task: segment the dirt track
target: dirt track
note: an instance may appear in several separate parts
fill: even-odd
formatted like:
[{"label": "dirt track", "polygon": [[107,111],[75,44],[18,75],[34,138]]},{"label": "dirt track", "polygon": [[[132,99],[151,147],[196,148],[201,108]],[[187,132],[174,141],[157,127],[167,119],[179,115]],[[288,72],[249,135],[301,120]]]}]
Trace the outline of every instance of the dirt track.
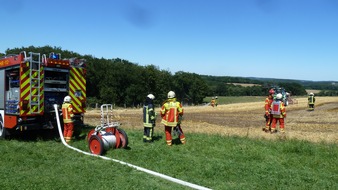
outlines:
[{"label": "dirt track", "polygon": [[[286,137],[288,139],[298,139],[316,142],[321,142],[338,143],[338,97],[317,97],[315,111],[307,111],[307,102],[306,98],[302,98],[298,99],[298,104],[295,104],[287,106],[286,131],[285,136],[279,134],[268,134],[262,131],[262,127],[266,124],[263,117],[264,111],[264,99],[260,102],[220,105],[214,108],[210,106],[185,106],[184,109],[185,112],[182,126],[185,133],[199,133],[218,134],[226,136],[238,135],[239,136],[246,136],[250,138],[273,139],[278,139]],[[115,109],[113,112],[113,119],[123,124],[122,127],[126,129],[135,129],[142,130],[142,109]],[[90,125],[98,125],[100,122],[100,113],[96,110],[91,110],[86,113],[85,122]],[[160,123],[160,116],[157,119],[157,130],[163,130],[162,126]]]}]

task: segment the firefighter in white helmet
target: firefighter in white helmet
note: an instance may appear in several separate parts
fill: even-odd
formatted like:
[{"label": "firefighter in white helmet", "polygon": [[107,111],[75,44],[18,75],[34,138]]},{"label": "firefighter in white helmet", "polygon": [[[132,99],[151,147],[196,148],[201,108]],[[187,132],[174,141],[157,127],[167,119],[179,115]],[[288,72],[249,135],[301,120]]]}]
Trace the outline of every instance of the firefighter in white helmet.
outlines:
[{"label": "firefighter in white helmet", "polygon": [[143,110],[143,123],[144,127],[143,142],[152,142],[153,140],[154,128],[156,125],[156,115],[155,108],[153,102],[153,101],[155,98],[156,97],[152,94],[148,94],[146,98],[145,105],[144,103]]},{"label": "firefighter in white helmet", "polygon": [[285,131],[284,132],[285,125],[284,118],[286,118],[286,111],[285,106],[282,100],[282,98],[283,98],[281,93],[278,93],[276,96],[275,100],[272,102],[271,107],[272,120],[271,129],[271,133],[275,133],[277,132],[276,127],[277,121],[279,121],[280,127],[280,132],[284,133]]},{"label": "firefighter in white helmet", "polygon": [[311,92],[308,97],[308,106],[310,110],[314,110],[315,99],[314,95],[315,94]]},{"label": "firefighter in white helmet", "polygon": [[171,91],[169,92],[168,93],[168,98],[163,104],[160,112],[162,119],[161,123],[164,124],[166,137],[166,141],[167,145],[171,146],[172,144],[172,137],[171,132],[172,134],[173,129],[178,133],[179,137],[180,140],[182,144],[185,144],[186,140],[185,141],[185,136],[180,125],[181,123],[181,119],[183,115],[183,110],[182,106],[180,102],[176,101],[176,97],[175,92]]},{"label": "firefighter in white helmet", "polygon": [[62,105],[62,111],[64,127],[64,138],[66,142],[66,143],[70,143],[72,138],[74,127],[72,119],[74,115],[73,112],[73,107],[71,103],[71,98],[70,96],[66,96]]}]

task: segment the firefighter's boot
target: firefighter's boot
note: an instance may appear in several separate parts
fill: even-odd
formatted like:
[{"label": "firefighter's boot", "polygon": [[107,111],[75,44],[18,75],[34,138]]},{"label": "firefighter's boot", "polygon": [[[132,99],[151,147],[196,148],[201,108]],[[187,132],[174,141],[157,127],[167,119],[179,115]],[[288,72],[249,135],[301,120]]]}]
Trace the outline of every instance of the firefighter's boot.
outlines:
[{"label": "firefighter's boot", "polygon": [[263,131],[267,133],[270,132],[270,127],[268,126],[263,129]]},{"label": "firefighter's boot", "polygon": [[275,128],[271,128],[271,132],[269,133],[273,134],[278,132],[277,131]]},{"label": "firefighter's boot", "polygon": [[184,138],[180,139],[180,140],[182,144],[186,144],[186,142],[185,138]]}]

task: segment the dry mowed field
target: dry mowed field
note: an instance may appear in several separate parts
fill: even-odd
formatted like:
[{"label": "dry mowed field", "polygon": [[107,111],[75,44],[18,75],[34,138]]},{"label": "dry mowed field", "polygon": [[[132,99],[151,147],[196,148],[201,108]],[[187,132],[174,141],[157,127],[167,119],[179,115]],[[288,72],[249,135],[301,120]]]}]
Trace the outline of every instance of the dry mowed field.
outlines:
[{"label": "dry mowed field", "polygon": [[[210,106],[184,106],[184,119],[182,125],[183,130],[187,135],[193,133],[217,134],[225,136],[245,136],[250,138],[271,139],[278,139],[282,138],[304,140],[314,142],[338,143],[338,97],[316,97],[315,111],[308,111],[307,104],[307,97],[303,98],[298,98],[298,104],[290,105],[286,107],[287,111],[287,117],[285,121],[286,125],[285,127],[286,133],[283,135],[279,133],[275,134],[264,133],[261,128],[265,126],[265,119],[263,118],[264,110],[264,97],[261,102],[243,103],[220,105],[214,108]],[[112,113],[114,121],[122,123],[121,128],[131,130],[143,130],[142,115],[142,108],[138,109],[114,109]],[[100,124],[100,114],[99,110],[88,110],[85,116],[85,123],[94,126]],[[156,131],[164,131],[163,127],[160,123],[160,118],[158,115],[157,122]],[[160,111],[158,107],[156,111]]]}]

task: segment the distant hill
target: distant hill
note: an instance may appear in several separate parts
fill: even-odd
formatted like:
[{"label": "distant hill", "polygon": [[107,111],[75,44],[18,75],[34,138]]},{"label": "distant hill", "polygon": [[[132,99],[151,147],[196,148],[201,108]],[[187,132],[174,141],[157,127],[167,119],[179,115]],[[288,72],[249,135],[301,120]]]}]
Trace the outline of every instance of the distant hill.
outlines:
[{"label": "distant hill", "polygon": [[338,90],[338,81],[316,81],[304,80],[286,79],[270,78],[250,77],[239,77],[223,76],[219,76],[201,75],[202,78],[206,80],[210,83],[216,82],[235,83],[251,84],[268,85],[272,84],[272,85],[276,84],[287,83],[297,83],[301,85],[305,88],[307,89],[324,90]]},{"label": "distant hill", "polygon": [[272,83],[270,82],[281,83],[293,83],[293,82],[301,84],[304,88],[308,89],[323,90],[338,90],[338,81],[317,81],[303,80],[285,79],[266,78],[261,78],[251,77],[247,77],[250,79],[254,81],[258,81],[267,82]]},{"label": "distant hill", "polygon": [[314,84],[327,85],[338,85],[338,81],[319,81],[303,80],[287,79],[268,78],[251,77],[244,77],[252,80],[257,81],[278,82],[295,82],[299,83],[303,85],[310,85]]},{"label": "distant hill", "polygon": [[285,88],[286,91],[291,92],[295,95],[304,95],[308,94],[307,90],[308,91],[318,92],[317,95],[326,96],[334,96],[338,94],[338,81],[314,81],[304,80],[284,79],[270,78],[248,77],[239,77],[223,76],[219,76],[201,75],[201,78],[204,79],[214,94],[228,95],[237,95],[241,96],[246,95],[260,94],[263,95],[272,87],[277,86]]}]

